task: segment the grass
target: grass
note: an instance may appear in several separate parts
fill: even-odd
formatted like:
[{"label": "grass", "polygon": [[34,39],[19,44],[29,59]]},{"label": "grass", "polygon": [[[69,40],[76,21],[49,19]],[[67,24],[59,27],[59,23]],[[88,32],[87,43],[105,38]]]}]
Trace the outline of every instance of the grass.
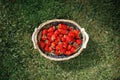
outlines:
[{"label": "grass", "polygon": [[[57,80],[111,80],[119,80],[120,78],[120,24],[119,26],[120,20],[120,11],[119,0],[100,0],[102,1],[94,0],[40,0],[1,0],[0,3],[0,80]],[[51,61],[41,56],[39,52],[33,48],[33,45],[31,40],[31,36],[34,30],[34,28],[38,27],[41,23],[47,20],[53,19],[57,18],[55,19],[61,19],[61,18],[73,20],[75,21],[83,27],[85,28],[88,33],[90,37],[90,39],[87,48],[77,57],[68,61],[60,62]]]}]

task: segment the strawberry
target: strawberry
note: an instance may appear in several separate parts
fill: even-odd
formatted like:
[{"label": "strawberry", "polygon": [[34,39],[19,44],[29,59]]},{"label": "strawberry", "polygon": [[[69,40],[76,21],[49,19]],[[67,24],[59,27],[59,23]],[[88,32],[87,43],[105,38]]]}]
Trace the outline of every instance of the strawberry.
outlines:
[{"label": "strawberry", "polygon": [[49,46],[47,44],[45,47],[45,51],[49,52]]},{"label": "strawberry", "polygon": [[52,52],[53,50],[53,48],[51,47],[49,47],[49,51]]},{"label": "strawberry", "polygon": [[47,39],[46,35],[42,35],[42,40],[46,40]]},{"label": "strawberry", "polygon": [[43,35],[47,34],[47,29],[44,29],[42,32]]},{"label": "strawberry", "polygon": [[48,31],[49,32],[53,32],[55,30],[55,26],[53,26],[49,28]]},{"label": "strawberry", "polygon": [[69,29],[68,27],[69,31],[73,31],[73,27],[69,27]]},{"label": "strawberry", "polygon": [[59,30],[55,30],[54,34],[57,35],[60,33]]},{"label": "strawberry", "polygon": [[53,32],[49,32],[48,34],[47,32],[47,37],[50,36],[50,38],[53,34]]},{"label": "strawberry", "polygon": [[72,47],[72,45],[68,45],[67,50],[70,50]]},{"label": "strawberry", "polygon": [[67,29],[67,25],[63,24],[60,24],[58,25],[60,29]]},{"label": "strawberry", "polygon": [[51,40],[53,41],[58,37],[56,35],[52,35]]},{"label": "strawberry", "polygon": [[59,50],[56,50],[55,53],[57,56],[61,54],[60,53]]},{"label": "strawberry", "polygon": [[68,36],[66,36],[66,41],[69,42],[72,40],[72,37]]},{"label": "strawberry", "polygon": [[81,39],[77,39],[76,42],[78,45],[82,44],[82,40]]},{"label": "strawberry", "polygon": [[55,49],[58,50],[59,50],[59,46],[56,46]]},{"label": "strawberry", "polygon": [[68,33],[68,37],[69,36],[74,38],[75,36],[74,32],[72,31],[71,31]]},{"label": "strawberry", "polygon": [[66,49],[64,48],[59,51],[64,54],[66,51]]},{"label": "strawberry", "polygon": [[58,31],[61,33],[63,29],[59,28],[58,27]]},{"label": "strawberry", "polygon": [[63,47],[63,45],[62,44],[58,44],[59,49],[62,49]]},{"label": "strawberry", "polygon": [[60,39],[64,42],[66,39],[63,37]]},{"label": "strawberry", "polygon": [[75,46],[74,48],[73,46],[70,51],[72,52],[70,53],[74,53],[76,50]]},{"label": "strawberry", "polygon": [[72,54],[71,51],[66,51],[64,54],[68,56],[70,56]]},{"label": "strawberry", "polygon": [[53,41],[51,44],[52,47],[55,47],[56,45],[55,41],[54,43]]},{"label": "strawberry", "polygon": [[50,42],[51,41],[47,40],[45,42],[46,45],[50,46]]},{"label": "strawberry", "polygon": [[75,37],[78,38],[79,38],[79,33],[81,32],[77,29],[78,30],[74,30]]},{"label": "strawberry", "polygon": [[63,36],[61,33],[59,36],[59,38],[60,40]]},{"label": "strawberry", "polygon": [[63,34],[67,34],[67,30],[62,30],[61,33]]},{"label": "strawberry", "polygon": [[64,42],[62,43],[64,48],[67,48],[68,44],[68,42]]},{"label": "strawberry", "polygon": [[41,39],[40,44],[41,48],[44,48],[45,46],[45,44]]}]

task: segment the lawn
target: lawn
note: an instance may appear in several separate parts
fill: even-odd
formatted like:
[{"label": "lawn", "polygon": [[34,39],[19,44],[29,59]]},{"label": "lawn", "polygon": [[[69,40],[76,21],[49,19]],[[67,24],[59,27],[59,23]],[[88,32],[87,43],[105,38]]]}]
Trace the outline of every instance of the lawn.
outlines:
[{"label": "lawn", "polygon": [[[111,80],[120,80],[120,5],[119,7],[120,1],[118,0],[0,0],[0,80],[57,80]],[[68,19],[73,20],[85,28],[88,33],[90,37],[90,39],[86,49],[77,57],[73,59],[67,61],[59,62],[51,61],[41,56],[39,52],[33,48],[33,44],[31,40],[31,37],[35,27],[37,27],[43,22],[44,22],[51,19]]]}]

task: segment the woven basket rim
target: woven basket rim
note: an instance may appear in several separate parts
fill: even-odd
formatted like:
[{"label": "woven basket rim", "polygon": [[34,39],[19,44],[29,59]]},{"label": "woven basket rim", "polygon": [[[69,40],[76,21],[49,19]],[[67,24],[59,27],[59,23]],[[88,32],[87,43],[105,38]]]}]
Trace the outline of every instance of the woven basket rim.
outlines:
[{"label": "woven basket rim", "polygon": [[[81,48],[76,53],[70,56],[67,57],[64,57],[64,58],[53,58],[53,57],[48,56],[45,53],[43,53],[43,51],[40,49],[38,44],[35,45],[37,46],[37,49],[39,51],[39,53],[46,58],[51,60],[54,60],[54,61],[64,61],[64,60],[68,60],[77,57],[82,51],[84,48],[81,46]],[[81,28],[80,25],[77,24],[77,23],[71,20],[66,20],[66,19],[54,19],[54,20],[48,20],[49,21],[43,22],[42,24],[39,25],[39,27],[38,27],[36,32],[35,40],[38,41],[37,36],[38,36],[38,34],[41,29],[44,25],[46,25],[46,24],[50,24],[51,22],[60,22],[61,21],[61,22],[68,22],[71,23],[77,26],[81,30]],[[84,35],[83,32],[81,32],[82,36],[83,36],[83,45],[85,40],[85,36]],[[38,43],[38,42],[37,42]]]}]

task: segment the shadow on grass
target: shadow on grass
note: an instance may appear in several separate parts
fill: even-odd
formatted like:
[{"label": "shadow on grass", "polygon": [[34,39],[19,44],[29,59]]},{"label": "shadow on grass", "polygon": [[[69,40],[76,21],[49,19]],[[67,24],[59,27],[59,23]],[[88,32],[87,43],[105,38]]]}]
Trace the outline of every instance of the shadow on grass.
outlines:
[{"label": "shadow on grass", "polygon": [[100,62],[101,54],[98,54],[97,50],[99,46],[98,45],[98,44],[91,40],[90,40],[86,49],[84,50],[83,51],[80,55],[73,59],[66,61],[60,62],[56,62],[57,66],[58,65],[63,69],[67,71],[72,71],[70,70],[75,71],[78,70],[76,71],[83,69],[91,67],[96,65]]}]

